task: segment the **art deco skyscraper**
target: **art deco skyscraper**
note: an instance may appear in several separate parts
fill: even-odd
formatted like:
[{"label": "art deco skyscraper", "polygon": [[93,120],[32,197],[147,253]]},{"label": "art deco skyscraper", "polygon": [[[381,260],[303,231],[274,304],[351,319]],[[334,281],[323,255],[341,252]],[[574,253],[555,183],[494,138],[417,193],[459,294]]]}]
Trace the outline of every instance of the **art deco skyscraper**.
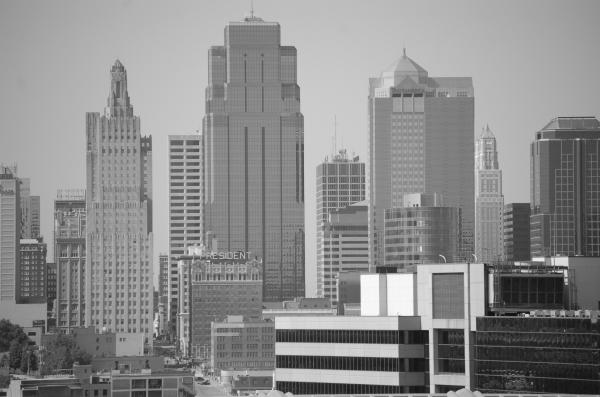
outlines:
[{"label": "art deco skyscraper", "polygon": [[177,321],[179,289],[178,266],[178,258],[186,253],[186,247],[200,245],[203,241],[202,218],[203,195],[202,136],[196,133],[187,135],[169,135],[169,264],[169,268],[168,315],[170,327],[168,331],[175,335]]},{"label": "art deco skyscraper", "polygon": [[502,172],[499,167],[498,156],[495,137],[487,125],[476,142],[475,161],[476,172],[475,185],[475,253],[479,261],[500,261],[503,254],[503,213],[504,200],[502,192]]},{"label": "art deco skyscraper", "polygon": [[462,215],[462,256],[470,256],[473,248],[474,194],[474,97],[471,77],[429,77],[428,72],[407,56],[405,51],[403,56],[389,69],[378,77],[370,79],[369,102],[369,171],[367,178],[369,185],[369,219],[370,259],[371,266],[384,266],[383,238],[385,210],[395,207],[402,207],[404,195],[414,193],[441,194],[445,205],[449,207],[460,207]]},{"label": "art deco skyscraper", "polygon": [[206,90],[206,115],[204,119],[205,207],[205,228],[207,245],[214,251],[233,251],[242,250],[263,259],[264,301],[278,301],[304,295],[304,146],[303,117],[300,111],[300,91],[297,81],[297,53],[295,47],[280,45],[280,24],[265,21],[252,15],[239,22],[230,22],[225,28],[225,46],[212,46],[209,50],[209,84]]},{"label": "art deco skyscraper", "polygon": [[[365,163],[359,161],[359,157],[349,158],[346,150],[340,150],[338,154],[318,165],[316,170],[317,188],[317,296],[335,300],[336,292],[335,276],[340,269],[343,258],[340,257],[341,251],[331,252],[325,252],[325,241],[340,244],[337,238],[333,239],[333,235],[341,236],[337,233],[327,233],[327,229],[331,229],[328,224],[330,220],[330,215],[332,211],[346,207],[365,199]],[[349,269],[357,266],[348,266]],[[346,261],[352,260],[345,257]],[[351,252],[353,256],[357,252]]]},{"label": "art deco skyscraper", "polygon": [[557,117],[535,134],[535,139],[531,144],[531,257],[556,255],[569,256],[600,256],[600,121],[594,117]]},{"label": "art deco skyscraper", "polygon": [[104,113],[86,113],[87,152],[87,191],[86,195],[87,223],[85,285],[86,297],[85,324],[100,330],[145,333],[150,343],[153,325],[152,316],[153,250],[152,217],[152,151],[151,136],[143,137],[140,133],[140,118],[134,115],[127,89],[127,72],[118,59],[111,68],[111,82],[107,108]]}]

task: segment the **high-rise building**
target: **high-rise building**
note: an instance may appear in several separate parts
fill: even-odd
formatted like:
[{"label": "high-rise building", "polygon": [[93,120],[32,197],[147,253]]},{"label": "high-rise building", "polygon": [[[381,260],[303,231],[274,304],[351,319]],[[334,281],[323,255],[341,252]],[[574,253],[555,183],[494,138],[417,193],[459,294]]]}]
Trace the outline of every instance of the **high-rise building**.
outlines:
[{"label": "high-rise building", "polygon": [[56,267],[56,324],[59,329],[66,331],[72,328],[85,326],[85,293],[86,289],[85,282],[86,260],[86,195],[85,190],[58,190],[54,205],[54,260]]},{"label": "high-rise building", "polygon": [[454,262],[460,258],[461,236],[461,208],[455,207],[443,206],[441,196],[434,194],[406,194],[404,198],[403,206],[385,210],[384,241],[386,268],[404,268],[410,265],[417,264],[438,263],[442,261]]},{"label": "high-rise building", "polygon": [[140,135],[140,118],[134,115],[127,89],[127,72],[118,59],[111,68],[111,82],[107,106],[104,114],[86,113],[87,155],[87,181],[86,198],[87,220],[85,284],[85,324],[105,331],[144,333],[151,344],[153,321],[152,286],[153,278],[152,189],[152,138]]},{"label": "high-rise building", "polygon": [[204,132],[205,198],[204,225],[207,246],[215,251],[244,251],[263,259],[264,273],[264,285],[263,296],[266,301],[279,301],[305,295],[304,273],[304,145],[303,116],[300,110],[300,89],[297,83],[297,52],[295,47],[280,45],[280,24],[266,21],[253,15],[240,22],[230,22],[225,28],[225,44],[209,48],[209,83],[206,92],[206,113],[203,125]]},{"label": "high-rise building", "polygon": [[502,172],[499,167],[496,139],[490,128],[486,126],[476,143],[475,159],[475,254],[478,260],[485,262],[501,260],[503,255],[503,212],[504,198],[502,192]]},{"label": "high-rise building", "polygon": [[177,258],[185,254],[186,247],[200,245],[203,241],[203,187],[202,160],[203,156],[202,145],[202,136],[198,134],[188,135],[169,135],[169,247],[170,277],[168,294],[169,304],[167,308],[170,325],[169,332],[175,336],[178,310],[178,295],[179,291],[177,269]]},{"label": "high-rise building", "polygon": [[169,254],[159,254],[159,268],[158,291],[158,301],[156,302],[158,313],[158,333],[161,335],[167,333],[169,325],[168,316],[168,312],[169,294],[168,296],[171,274],[171,270],[169,264]]},{"label": "high-rise building", "polygon": [[[333,252],[326,248],[326,230],[330,215],[332,211],[349,206],[365,199],[365,162],[360,162],[358,156],[350,159],[346,150],[340,150],[338,154],[334,155],[330,161],[327,157],[324,162],[318,165],[316,170],[317,184],[317,290],[317,296],[336,299],[332,289],[335,283],[335,273],[331,271],[331,263]],[[336,263],[341,261],[336,251]]]},{"label": "high-rise building", "polygon": [[16,176],[16,166],[10,167],[0,164],[0,278],[0,301],[16,303],[17,294],[16,287],[19,282],[17,269],[20,255],[19,244],[21,229],[21,218],[19,180]]},{"label": "high-rise building", "polygon": [[369,188],[369,230],[371,266],[384,267],[384,245],[383,238],[386,209],[402,206],[404,194],[417,193],[442,194],[445,205],[462,209],[462,250],[465,257],[470,255],[473,249],[474,197],[474,95],[471,77],[429,77],[428,72],[408,57],[404,55],[389,69],[378,77],[370,79],[369,102],[369,170],[368,178]]},{"label": "high-rise building", "polygon": [[530,252],[530,220],[531,208],[530,203],[509,203],[504,206],[503,219],[504,261],[527,261],[531,259]]},{"label": "high-rise building", "polygon": [[339,273],[351,271],[359,271],[369,272],[368,243],[368,207],[366,202],[362,201],[343,208],[331,210],[329,214],[329,220],[323,224],[320,246],[321,252],[319,256],[317,279],[320,283],[319,296],[328,299],[333,307],[338,304],[338,292],[337,279]]},{"label": "high-rise building", "polygon": [[18,268],[17,303],[46,303],[46,290],[47,268],[46,256],[47,254],[47,245],[43,241],[41,237],[37,239],[20,239],[20,259]]},{"label": "high-rise building", "polygon": [[557,117],[536,133],[531,149],[531,257],[560,255],[565,256],[600,256],[600,121],[594,117]]},{"label": "high-rise building", "polygon": [[20,186],[20,197],[21,219],[21,239],[37,239],[40,235],[40,196],[32,196],[30,190],[30,178],[19,178]]},{"label": "high-rise building", "polygon": [[55,318],[55,312],[54,307],[56,299],[57,292],[57,268],[56,263],[47,262],[46,271],[46,300],[47,304],[48,318]]},{"label": "high-rise building", "polygon": [[189,356],[199,359],[210,360],[211,334],[211,322],[219,320],[228,315],[239,315],[249,317],[260,317],[262,313],[262,265],[259,260],[249,258],[246,252],[230,252],[208,253],[198,249],[190,248],[187,255],[181,256],[179,262],[180,286],[180,307],[178,331],[180,348],[184,356]]},{"label": "high-rise building", "polygon": [[159,254],[159,269],[158,292],[159,296],[166,296],[168,292],[168,287],[170,274],[169,263],[169,258],[168,254]]}]

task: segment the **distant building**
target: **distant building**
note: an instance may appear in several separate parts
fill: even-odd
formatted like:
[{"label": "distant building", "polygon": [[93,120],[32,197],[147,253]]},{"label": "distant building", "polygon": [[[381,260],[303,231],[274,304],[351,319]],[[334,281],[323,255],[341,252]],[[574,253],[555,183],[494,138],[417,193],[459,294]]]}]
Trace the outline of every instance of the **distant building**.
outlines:
[{"label": "distant building", "polygon": [[47,268],[46,256],[47,254],[47,246],[41,238],[36,239],[20,239],[20,258],[18,272],[18,278],[17,303],[47,303],[46,294]]},{"label": "distant building", "polygon": [[[80,328],[71,328],[69,335],[81,350],[89,354],[93,357],[110,357],[133,356],[142,356],[144,353],[144,335],[140,333],[117,333],[111,332],[97,333],[93,327],[84,327]],[[59,334],[47,334],[42,336],[42,344],[48,343],[56,338]]]},{"label": "distant building", "polygon": [[54,377],[39,379],[34,378],[20,379],[15,379],[11,380],[7,393],[7,397],[67,397],[84,397],[83,389],[80,380],[74,377]]},{"label": "distant building", "polygon": [[169,325],[164,330],[174,337],[177,332],[177,316],[179,288],[177,270],[177,258],[186,253],[187,247],[201,245],[204,241],[203,221],[204,184],[203,161],[203,144],[202,135],[196,133],[184,135],[169,135],[168,139],[169,147],[169,243],[167,278],[171,278],[165,282],[164,273],[160,273],[162,282],[167,286],[167,290],[163,291],[159,296],[167,296],[169,303],[167,307]]},{"label": "distant building", "polygon": [[37,239],[40,235],[40,196],[32,196],[30,192],[30,178],[19,178],[20,186],[20,194],[21,222],[21,239]]},{"label": "distant building", "polygon": [[355,306],[360,304],[361,297],[360,290],[360,275],[365,273],[358,271],[346,271],[338,273],[336,280],[338,297],[337,298],[337,313],[340,315],[346,315],[346,305]]},{"label": "distant building", "polygon": [[475,254],[479,261],[488,262],[500,261],[503,256],[503,213],[504,199],[502,191],[502,172],[499,166],[496,138],[487,125],[476,142],[475,160]]},{"label": "distant building", "polygon": [[600,168],[600,121],[594,117],[557,117],[536,133],[531,148],[531,256],[536,257],[562,255],[560,256],[600,256],[600,196],[599,182]]},{"label": "distant building", "polygon": [[191,248],[188,255],[180,256],[179,261],[179,283],[180,287],[179,306],[179,345],[183,355],[197,359],[210,360],[211,334],[211,322],[215,321],[228,315],[238,315],[255,318],[260,317],[262,308],[262,264],[260,260],[248,258],[246,253],[241,252],[231,253],[225,252],[211,253]]},{"label": "distant building", "polygon": [[153,262],[152,183],[152,136],[141,136],[140,118],[135,116],[128,92],[126,68],[117,59],[110,69],[111,80],[105,113],[91,112],[86,113],[86,156],[87,160],[86,216],[85,315],[85,326],[94,326],[98,331],[145,333],[148,343],[152,345],[153,321],[152,304]]},{"label": "distant building", "polygon": [[57,294],[57,268],[55,263],[47,262],[46,279],[46,296],[48,311],[48,317],[56,319],[55,314],[55,306]]},{"label": "distant building", "polygon": [[211,322],[211,366],[216,376],[220,375],[221,370],[273,370],[275,366],[275,326],[273,322],[257,319],[243,318],[243,316],[228,316],[222,321]]},{"label": "distant building", "polygon": [[442,194],[446,206],[461,208],[462,226],[462,257],[469,257],[473,251],[474,193],[474,91],[471,77],[429,77],[428,72],[406,55],[406,51],[390,68],[376,77],[369,79],[368,118],[369,131],[368,158],[369,226],[371,267],[383,267],[385,258],[384,241],[385,209],[402,207],[404,195],[418,192]]},{"label": "distant building", "polygon": [[409,265],[424,263],[438,263],[442,261],[452,262],[460,259],[461,249],[461,208],[441,206],[441,199],[439,195],[417,194],[409,194],[404,196],[404,207],[385,209],[385,227],[384,231],[385,251],[385,268],[403,268]]},{"label": "distant building", "polygon": [[20,256],[19,241],[21,233],[20,185],[19,180],[16,175],[16,166],[10,167],[0,164],[0,207],[3,209],[0,212],[0,275],[0,303],[16,303],[17,297],[17,287],[19,283],[18,265],[20,261]]},{"label": "distant building", "polygon": [[85,291],[86,229],[86,213],[85,190],[58,190],[54,205],[54,260],[57,272],[56,297],[56,325],[62,332],[67,332],[73,327],[82,327],[85,323]]},{"label": "distant building", "polygon": [[322,250],[319,256],[318,276],[322,280],[320,296],[330,300],[333,307],[338,305],[338,292],[336,279],[339,273],[351,271],[369,271],[368,240],[368,205],[363,201],[351,205],[344,208],[329,210],[329,220],[322,225],[321,232],[321,246]]},{"label": "distant building", "polygon": [[173,271],[169,265],[169,258],[168,254],[159,254],[159,269],[158,292],[158,299],[156,303],[158,312],[157,316],[158,324],[158,335],[163,335],[169,332],[169,324],[170,324],[168,315],[169,311],[169,295],[171,279],[175,278],[179,279],[177,274],[172,276],[171,273]]},{"label": "distant building", "polygon": [[[317,194],[317,296],[329,298],[332,302],[336,301],[334,279],[335,273],[332,269],[340,266],[342,260],[338,256],[338,252],[332,253],[331,240],[331,234],[327,232],[330,216],[333,211],[340,210],[355,203],[365,200],[365,163],[359,161],[359,157],[349,158],[346,149],[340,151],[329,160],[328,158],[316,167]],[[367,211],[366,204],[364,204],[364,228],[368,234]],[[368,269],[368,240],[367,240],[366,265]],[[337,258],[336,263],[332,263],[333,258]]]},{"label": "distant building", "polygon": [[504,206],[503,217],[504,261],[527,261],[531,259],[530,252],[530,220],[531,208],[529,203],[509,203]]}]

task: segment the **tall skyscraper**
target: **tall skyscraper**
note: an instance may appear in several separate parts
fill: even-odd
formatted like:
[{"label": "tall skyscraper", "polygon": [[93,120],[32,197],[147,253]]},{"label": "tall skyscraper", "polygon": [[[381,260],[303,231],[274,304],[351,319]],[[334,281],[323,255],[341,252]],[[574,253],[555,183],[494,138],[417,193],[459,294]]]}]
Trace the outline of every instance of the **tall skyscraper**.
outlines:
[{"label": "tall skyscraper", "polygon": [[31,196],[31,187],[30,178],[19,178],[21,218],[21,239],[34,239],[40,236],[40,196]]},{"label": "tall skyscraper", "polygon": [[86,197],[85,190],[58,190],[54,205],[54,259],[56,266],[57,277],[56,292],[56,326],[63,331],[67,331],[71,328],[81,327],[85,325],[85,296],[86,244]]},{"label": "tall skyscraper", "polygon": [[384,220],[386,208],[402,207],[404,194],[417,193],[442,194],[445,205],[462,209],[462,256],[469,256],[473,249],[474,196],[474,97],[471,77],[429,77],[428,72],[407,56],[405,51],[403,56],[388,70],[377,77],[370,79],[369,102],[369,230],[371,266],[381,266],[385,265],[383,246]]},{"label": "tall skyscraper", "polygon": [[297,81],[297,48],[280,44],[280,25],[275,22],[267,22],[253,15],[240,22],[230,22],[225,28],[225,46],[212,46],[209,50],[209,84],[206,90],[206,115],[204,119],[205,224],[206,244],[214,251],[245,251],[263,259],[264,301],[280,301],[304,295],[304,147],[303,116],[300,112],[300,91]]},{"label": "tall skyscraper", "polygon": [[167,308],[170,326],[169,331],[175,336],[177,322],[179,289],[177,271],[177,258],[185,253],[186,247],[203,244],[203,213],[202,136],[198,134],[188,135],[169,135],[169,142],[169,248],[170,276],[168,296],[169,303]]},{"label": "tall skyscraper", "polygon": [[502,172],[499,167],[498,156],[495,137],[487,125],[476,142],[475,161],[476,172],[475,185],[475,254],[479,261],[487,262],[501,260],[503,253],[503,212],[504,198],[502,192]]},{"label": "tall skyscraper", "polygon": [[317,198],[317,297],[335,297],[332,289],[335,285],[335,273],[326,270],[326,262],[330,262],[333,252],[325,252],[326,225],[329,221],[329,215],[333,210],[340,209],[365,199],[365,163],[359,161],[358,155],[350,160],[346,150],[341,150],[329,160],[326,158],[324,162],[318,165],[316,170]]},{"label": "tall skyscraper", "polygon": [[16,287],[19,282],[17,268],[20,258],[20,253],[19,244],[21,229],[21,218],[19,180],[16,176],[16,166],[10,167],[0,164],[0,303],[8,302],[12,303],[16,303],[17,294]]},{"label": "tall skyscraper", "polygon": [[534,140],[531,144],[531,257],[562,255],[567,256],[600,256],[600,121],[594,117],[557,117],[535,134]]},{"label": "tall skyscraper", "polygon": [[111,82],[107,108],[104,113],[86,113],[87,152],[87,183],[86,198],[87,220],[85,285],[86,296],[85,311],[85,324],[100,330],[105,329],[110,332],[127,332],[144,333],[151,344],[153,328],[152,310],[153,257],[152,210],[152,141],[150,136],[144,138],[140,133],[140,118],[134,115],[127,89],[127,72],[118,59],[111,68]]}]

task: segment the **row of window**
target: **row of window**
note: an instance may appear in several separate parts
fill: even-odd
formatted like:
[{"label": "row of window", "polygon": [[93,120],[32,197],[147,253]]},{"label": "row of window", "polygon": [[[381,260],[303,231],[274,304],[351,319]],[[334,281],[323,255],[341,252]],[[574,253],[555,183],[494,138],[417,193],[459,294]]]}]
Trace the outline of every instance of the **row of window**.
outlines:
[{"label": "row of window", "polygon": [[363,371],[402,372],[425,372],[428,367],[427,361],[423,358],[412,358],[407,360],[400,358],[362,357],[319,356],[298,356],[276,355],[276,368],[311,369],[346,370]]},{"label": "row of window", "polygon": [[401,343],[414,344],[422,344],[427,343],[428,335],[426,331],[407,331],[407,336],[405,341],[404,335],[404,331],[390,330],[286,330],[280,330],[276,330],[276,341],[281,342],[304,343],[345,343],[368,344],[397,344]]},{"label": "row of window", "polygon": [[336,383],[295,382],[277,381],[276,386],[276,390],[287,393],[307,395],[326,394],[396,394],[401,392],[414,393],[428,393],[429,387],[424,385],[420,386],[406,386],[402,388],[397,385],[384,385],[362,384]]}]

